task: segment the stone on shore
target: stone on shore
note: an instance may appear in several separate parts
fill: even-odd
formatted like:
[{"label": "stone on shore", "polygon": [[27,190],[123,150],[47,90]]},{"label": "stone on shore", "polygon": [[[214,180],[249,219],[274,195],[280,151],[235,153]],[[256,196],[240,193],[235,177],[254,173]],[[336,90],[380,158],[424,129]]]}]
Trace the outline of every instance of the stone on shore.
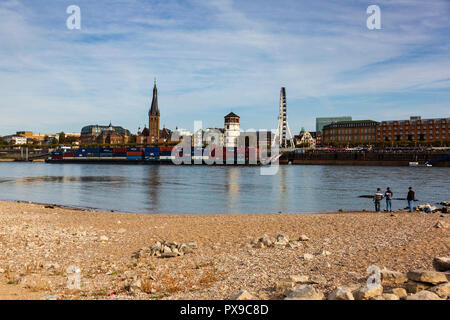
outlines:
[{"label": "stone on shore", "polygon": [[448,221],[443,221],[441,220],[436,223],[434,227],[437,228],[441,228],[446,229],[450,228],[450,223],[446,222]]},{"label": "stone on shore", "polygon": [[303,241],[305,242],[310,240],[309,237],[305,236],[307,235],[302,234],[302,236],[301,234],[298,240],[299,241]]},{"label": "stone on shore", "polygon": [[354,297],[351,291],[347,288],[342,287],[338,287],[333,291],[331,292],[327,299],[330,300],[354,300]]},{"label": "stone on shore", "polygon": [[375,297],[371,298],[371,300],[400,300],[400,298],[396,295],[392,293],[384,293],[380,295]]},{"label": "stone on shore", "polygon": [[289,278],[292,282],[299,283],[308,283],[309,281],[309,277],[306,275],[290,275]]},{"label": "stone on shore", "polygon": [[279,234],[277,237],[275,244],[276,242],[276,244],[285,245],[289,243],[289,237],[285,234]]},{"label": "stone on shore", "polygon": [[311,254],[306,253],[303,255],[303,259],[307,261],[309,261],[313,260],[314,256]]},{"label": "stone on shore", "polygon": [[393,290],[392,288],[392,293],[394,294],[401,299],[405,298],[407,297],[407,293],[405,289],[403,288],[394,288]]},{"label": "stone on shore", "polygon": [[284,291],[290,288],[293,288],[294,286],[294,282],[290,280],[282,280],[275,283],[275,290],[278,291]]},{"label": "stone on shore", "polygon": [[439,296],[432,292],[425,290],[424,290],[417,293],[411,295],[406,298],[406,300],[442,300]]},{"label": "stone on shore", "polygon": [[405,286],[408,293],[417,293],[423,290],[429,289],[432,285],[425,283],[413,281],[408,281]]},{"label": "stone on shore", "polygon": [[407,282],[408,280],[407,276],[404,274],[400,272],[393,271],[385,269],[381,270],[381,277],[382,285],[390,286],[394,286],[401,285]]},{"label": "stone on shore", "polygon": [[442,283],[448,282],[448,280],[445,274],[441,272],[431,271],[411,271],[407,273],[408,280],[412,280],[418,282],[428,283],[436,285]]},{"label": "stone on shore", "polygon": [[256,297],[251,294],[246,290],[244,290],[236,294],[231,297],[231,300],[256,300]]},{"label": "stone on shore", "polygon": [[134,293],[140,292],[142,289],[142,283],[140,279],[138,279],[133,281],[132,281],[130,285],[130,291]]},{"label": "stone on shore", "polygon": [[429,289],[428,290],[438,295],[439,297],[444,298],[449,298],[450,296],[450,283],[444,283],[433,287]]},{"label": "stone on shore", "polygon": [[383,292],[383,287],[380,285],[367,285],[365,286],[360,288],[353,292],[353,294],[356,300],[367,300],[382,294]]},{"label": "stone on shore", "polygon": [[316,284],[323,285],[327,283],[327,281],[325,277],[321,275],[313,275],[309,277],[309,282],[313,284]]},{"label": "stone on shore", "polygon": [[433,260],[433,266],[435,269],[435,270],[443,272],[448,271],[450,270],[450,257],[435,257]]},{"label": "stone on shore", "polygon": [[296,288],[286,290],[284,294],[286,296],[285,300],[323,300],[324,296],[322,292],[310,285],[302,285]]}]

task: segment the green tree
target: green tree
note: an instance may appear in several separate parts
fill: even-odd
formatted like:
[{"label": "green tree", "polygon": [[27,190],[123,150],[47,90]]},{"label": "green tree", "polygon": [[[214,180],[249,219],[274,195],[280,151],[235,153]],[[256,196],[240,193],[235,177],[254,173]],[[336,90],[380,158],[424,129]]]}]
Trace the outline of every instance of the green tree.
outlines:
[{"label": "green tree", "polygon": [[63,133],[62,131],[59,135],[59,142],[60,144],[64,144],[66,139],[64,131]]}]

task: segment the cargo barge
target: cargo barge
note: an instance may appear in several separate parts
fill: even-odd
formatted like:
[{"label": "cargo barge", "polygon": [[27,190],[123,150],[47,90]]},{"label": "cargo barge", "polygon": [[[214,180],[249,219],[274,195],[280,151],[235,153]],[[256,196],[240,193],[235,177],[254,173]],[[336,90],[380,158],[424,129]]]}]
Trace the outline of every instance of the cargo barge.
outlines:
[{"label": "cargo barge", "polygon": [[205,147],[192,147],[189,153],[186,155],[182,147],[176,146],[159,146],[154,147],[101,148],[80,148],[76,150],[58,151],[52,152],[46,161],[48,163],[91,163],[114,164],[174,164],[182,160],[184,164],[218,164],[253,165],[259,165],[258,152],[258,148],[215,147],[205,150]]}]

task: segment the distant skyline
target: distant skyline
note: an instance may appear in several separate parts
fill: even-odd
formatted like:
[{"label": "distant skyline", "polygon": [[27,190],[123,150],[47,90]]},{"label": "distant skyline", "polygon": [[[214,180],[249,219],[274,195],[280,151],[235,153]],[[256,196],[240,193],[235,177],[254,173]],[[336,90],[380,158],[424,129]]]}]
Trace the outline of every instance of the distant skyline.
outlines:
[{"label": "distant skyline", "polygon": [[[96,0],[52,0],[44,1],[22,0],[1,0],[0,8],[0,136],[23,130],[51,133],[58,132],[79,132],[83,126],[94,124],[123,126],[134,133],[147,124],[154,78],[157,80],[161,127],[193,129],[194,120],[202,120],[204,127],[223,127],[224,116],[231,111],[240,115],[242,129],[276,129],[280,88],[286,86],[288,119],[292,134],[297,134],[303,126],[307,131],[315,131],[315,117],[351,116],[355,119],[390,120],[419,115],[423,118],[450,117],[450,0],[314,1],[282,0],[276,1],[188,0]],[[66,7],[77,4],[81,9],[81,30],[69,30],[66,26]],[[381,8],[381,30],[370,30],[366,27],[367,7],[375,4]]]}]

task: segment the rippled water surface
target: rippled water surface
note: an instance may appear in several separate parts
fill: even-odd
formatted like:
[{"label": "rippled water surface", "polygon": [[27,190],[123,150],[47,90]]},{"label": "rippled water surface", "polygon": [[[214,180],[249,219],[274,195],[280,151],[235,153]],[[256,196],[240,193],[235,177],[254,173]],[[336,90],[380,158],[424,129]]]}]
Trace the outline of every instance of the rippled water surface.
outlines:
[{"label": "rippled water surface", "polygon": [[[260,175],[260,167],[216,166],[116,165],[73,164],[16,163],[0,163],[0,200],[17,200],[129,212],[160,213],[271,213],[324,212],[335,211],[341,208],[348,210],[372,209],[372,201],[357,196],[375,193],[377,186],[384,190],[388,185],[394,191],[394,198],[405,198],[409,185],[414,188],[420,203],[431,202],[450,201],[450,188],[449,184],[450,168],[402,167],[301,166],[280,166],[277,174],[272,176]],[[405,207],[406,201],[396,200],[392,202],[394,209]]]}]

